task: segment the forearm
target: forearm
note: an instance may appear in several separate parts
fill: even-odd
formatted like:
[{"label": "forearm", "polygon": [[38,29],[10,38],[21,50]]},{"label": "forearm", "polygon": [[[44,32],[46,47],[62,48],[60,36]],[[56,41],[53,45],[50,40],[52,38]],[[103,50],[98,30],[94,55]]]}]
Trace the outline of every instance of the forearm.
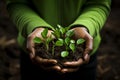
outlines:
[{"label": "forearm", "polygon": [[7,7],[8,11],[10,15],[10,17],[16,26],[18,30],[22,35],[23,33],[23,36],[25,36],[31,33],[33,29],[35,29],[37,27],[44,27],[42,26],[46,27],[50,27],[48,28],[52,27],[44,21],[38,14],[27,5],[22,3],[16,3],[12,4],[9,4]]},{"label": "forearm", "polygon": [[99,34],[99,32],[105,23],[108,16],[110,12],[110,5],[111,1],[107,0],[101,0],[103,1],[97,0],[89,0],[86,4],[82,12],[75,22],[69,26],[75,26],[76,25],[83,26],[87,28],[91,36],[92,35],[93,37]]}]

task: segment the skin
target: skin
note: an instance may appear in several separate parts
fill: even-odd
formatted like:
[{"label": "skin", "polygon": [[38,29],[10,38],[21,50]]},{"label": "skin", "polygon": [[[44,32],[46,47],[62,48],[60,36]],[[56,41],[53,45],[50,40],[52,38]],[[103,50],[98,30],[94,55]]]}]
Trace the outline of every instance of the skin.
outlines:
[{"label": "skin", "polygon": [[[57,65],[57,60],[53,59],[44,59],[40,57],[36,56],[35,57],[35,52],[33,40],[36,36],[41,38],[42,39],[44,39],[40,36],[42,35],[40,33],[45,29],[43,28],[36,28],[32,33],[28,35],[27,42],[27,50],[29,51],[31,60],[36,64],[37,64],[44,69],[49,70],[54,70],[60,73],[65,73],[74,72],[78,70],[81,65],[86,64],[88,63],[90,59],[90,55],[88,54],[91,52],[93,48],[93,39],[91,35],[90,35],[85,27],[76,27],[71,30],[74,30],[74,35],[73,39],[77,39],[81,38],[85,39],[86,43],[85,47],[86,46],[83,56],[85,57],[79,59],[78,61],[66,62],[62,64],[66,67],[65,68],[61,68],[61,67]],[[48,36],[47,34],[48,38],[50,36],[52,31],[50,29],[48,32]],[[53,38],[54,40],[54,35]]]}]

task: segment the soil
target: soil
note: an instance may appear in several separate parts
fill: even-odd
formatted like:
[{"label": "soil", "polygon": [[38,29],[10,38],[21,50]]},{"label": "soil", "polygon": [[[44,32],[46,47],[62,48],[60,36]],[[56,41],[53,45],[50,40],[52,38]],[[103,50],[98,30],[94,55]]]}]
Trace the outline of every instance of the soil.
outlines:
[{"label": "soil", "polygon": [[75,52],[73,53],[70,49],[69,51],[69,55],[65,57],[61,57],[61,52],[64,51],[65,51],[65,46],[59,46],[61,47],[56,46],[54,49],[54,54],[52,54],[52,48],[53,44],[51,42],[49,45],[49,49],[50,50],[46,51],[46,47],[42,44],[36,44],[35,51],[36,51],[36,55],[42,57],[42,58],[51,59],[56,59],[58,61],[58,65],[62,67],[65,67],[61,64],[63,64],[63,62],[70,61],[74,61],[78,60],[78,59],[83,57],[83,55],[82,55],[84,51],[84,44],[82,44],[78,46],[77,47]]},{"label": "soil", "polygon": [[[109,17],[101,32],[101,34],[102,40],[99,48],[97,54],[98,52],[98,56],[97,58],[98,62],[97,69],[97,80],[120,80],[120,5],[120,0],[112,0],[112,9]],[[9,18],[8,14],[6,10],[5,2],[4,0],[0,0],[0,80],[20,80],[20,66],[19,61],[20,53],[21,53],[17,43],[16,41],[17,39],[17,30],[15,26],[11,21]]]}]

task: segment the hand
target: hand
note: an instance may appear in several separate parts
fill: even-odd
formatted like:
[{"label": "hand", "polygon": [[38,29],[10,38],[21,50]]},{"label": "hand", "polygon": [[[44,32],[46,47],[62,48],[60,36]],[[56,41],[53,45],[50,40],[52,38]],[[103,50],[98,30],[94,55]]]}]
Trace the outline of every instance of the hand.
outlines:
[{"label": "hand", "polygon": [[[33,41],[34,38],[37,37],[41,38],[43,41],[42,35],[41,37],[41,32],[45,29],[43,28],[36,28],[32,33],[28,35],[27,42],[27,49],[29,53],[31,60],[35,63],[36,63],[43,68],[47,69],[60,70],[60,67],[55,65],[57,64],[57,61],[53,59],[44,59],[39,56],[35,56],[35,51],[34,47],[35,45]],[[51,34],[52,36],[51,32],[53,31],[49,30],[48,31],[47,37],[48,36],[49,38]],[[54,38],[54,36],[51,37]],[[49,65],[49,66],[48,67],[48,65]]]},{"label": "hand", "polygon": [[74,34],[73,38],[76,39],[80,39],[80,38],[84,39],[86,44],[85,45],[84,57],[86,54],[90,54],[91,50],[92,52],[93,46],[93,37],[88,33],[86,28],[84,27],[75,27],[77,28],[73,28],[74,32]]},{"label": "hand", "polygon": [[92,36],[88,33],[86,28],[82,27],[75,27],[77,28],[73,28],[75,34],[74,34],[73,38],[75,39],[79,39],[80,38],[84,39],[86,44],[85,45],[85,50],[83,54],[83,58],[81,58],[77,61],[67,62],[66,61],[63,65],[66,67],[62,69],[61,72],[64,73],[77,71],[81,65],[89,62],[90,57],[89,53],[92,51],[93,45],[93,40]]},{"label": "hand", "polygon": [[[43,33],[44,28],[36,28],[32,33],[28,35],[27,40],[27,49],[30,54],[30,57],[33,58],[35,57],[35,48],[34,50],[35,45],[33,41],[34,38],[37,37],[38,37],[42,40],[44,40],[44,39],[41,34],[42,31]],[[51,35],[52,31],[53,30],[48,30],[47,38],[48,36],[49,38],[52,34]],[[51,37],[54,38],[54,36]]]},{"label": "hand", "polygon": [[59,72],[61,69],[61,67],[56,64],[58,63],[57,60],[53,59],[44,59],[39,56],[35,56],[35,58],[33,60],[34,63],[38,66],[45,70],[50,71],[52,70],[55,71]]}]

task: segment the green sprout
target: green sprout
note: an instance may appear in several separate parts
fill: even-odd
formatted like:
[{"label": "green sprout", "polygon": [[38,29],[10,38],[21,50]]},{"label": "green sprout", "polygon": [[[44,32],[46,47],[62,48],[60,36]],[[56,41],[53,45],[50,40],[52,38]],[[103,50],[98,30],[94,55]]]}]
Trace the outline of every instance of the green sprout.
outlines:
[{"label": "green sprout", "polygon": [[55,40],[52,40],[52,37],[47,37],[48,31],[48,30],[46,27],[41,34],[43,39],[42,41],[40,38],[36,37],[34,39],[34,43],[39,43],[37,44],[43,43],[45,45],[47,53],[48,53],[49,49],[49,43],[52,42],[53,43],[52,48],[52,55],[56,54],[54,53],[55,47],[56,46],[60,47],[65,46],[65,50],[61,51],[61,57],[65,58],[66,57],[71,53],[69,53],[70,49],[74,54],[76,50],[76,47],[81,44],[86,40],[83,39],[73,40],[72,37],[74,35],[74,31],[73,30],[69,30],[69,28],[67,27],[62,27],[61,25],[57,25],[56,29],[55,27],[52,33],[52,35],[56,36],[55,37]]},{"label": "green sprout", "polygon": [[42,33],[41,31],[41,33],[43,40],[38,37],[36,37],[33,39],[34,43],[39,43],[37,44],[43,43],[45,45],[47,53],[49,49],[49,44],[52,40],[52,39],[51,35],[50,37],[47,37],[48,31],[48,29],[46,27],[43,31]]}]

